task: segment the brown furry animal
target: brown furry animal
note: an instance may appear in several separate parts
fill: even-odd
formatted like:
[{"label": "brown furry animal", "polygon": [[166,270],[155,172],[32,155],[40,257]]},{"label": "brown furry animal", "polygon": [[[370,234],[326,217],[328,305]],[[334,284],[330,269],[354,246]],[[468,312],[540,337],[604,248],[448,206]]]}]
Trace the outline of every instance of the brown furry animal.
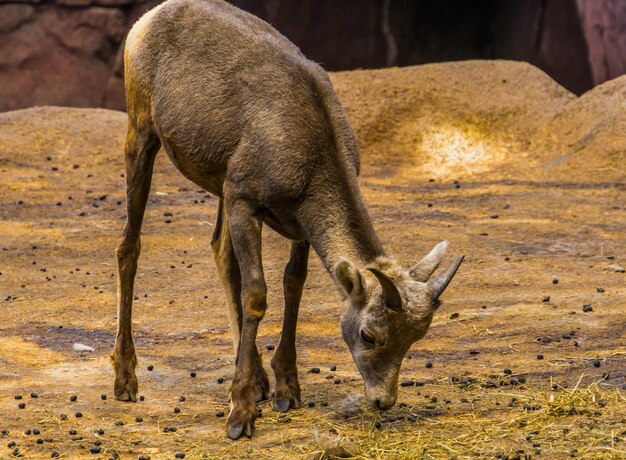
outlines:
[{"label": "brown furry animal", "polygon": [[386,409],[395,403],[400,362],[412,343],[425,334],[440,296],[462,261],[461,257],[438,277],[430,278],[442,259],[446,244],[440,244],[413,269],[406,271],[386,256],[372,226],[358,187],[359,159],[355,138],[324,69],[304,57],[294,45],[263,21],[220,0],[169,0],[144,15],[129,32],[125,52],[125,81],[129,121],[125,145],[128,219],[118,251],[118,332],[112,357],[115,370],[115,397],[135,402],[138,386],[135,372],[136,358],[131,329],[133,287],[140,247],[140,230],[150,187],[154,159],[161,145],[184,176],[219,198],[218,219],[211,244],[230,310],[236,354],[236,369],[231,388],[231,408],[226,431],[232,439],[252,435],[256,413],[255,402],[269,395],[269,383],[255,344],[258,325],[266,309],[266,288],[261,257],[261,231],[263,222],[292,241],[291,257],[284,274],[285,315],[280,343],[271,364],[276,378],[274,401],[277,410],[284,411],[301,404],[296,365],[295,330],[310,246],[315,250],[343,292],[346,305],[342,320],[342,334],[365,381],[366,395],[377,408]]}]

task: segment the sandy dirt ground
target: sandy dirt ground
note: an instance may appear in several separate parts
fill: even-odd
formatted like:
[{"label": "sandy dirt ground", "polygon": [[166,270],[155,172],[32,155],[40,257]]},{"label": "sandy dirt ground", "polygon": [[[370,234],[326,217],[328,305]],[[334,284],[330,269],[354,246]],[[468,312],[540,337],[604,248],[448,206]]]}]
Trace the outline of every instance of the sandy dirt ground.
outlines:
[{"label": "sandy dirt ground", "polygon": [[[363,160],[361,183],[375,226],[387,251],[408,268],[440,240],[450,240],[449,257],[465,253],[466,261],[446,293],[427,336],[411,348],[403,365],[397,406],[386,413],[352,411],[354,395],[362,392],[362,380],[339,333],[340,296],[316,257],[312,257],[298,324],[298,361],[304,408],[281,415],[264,401],[253,439],[228,440],[224,432],[233,359],[228,316],[209,244],[216,214],[216,200],[182,177],[160,153],[144,225],[133,318],[142,402],[118,403],[112,394],[113,374],[108,357],[114,342],[116,323],[116,255],[125,216],[122,145],[126,117],[123,113],[91,109],[37,108],[0,115],[0,458],[50,458],[55,451],[62,458],[174,458],[178,452],[188,458],[315,458],[335,456],[366,458],[626,458],[626,286],[623,268],[626,264],[626,78],[611,81],[578,99],[530,65],[506,62],[467,62],[388,70],[340,73],[331,76],[359,138]],[[264,233],[264,260],[269,289],[269,307],[257,340],[267,369],[280,332],[282,307],[281,275],[288,258],[289,243],[268,229]],[[76,342],[95,348],[93,352],[74,350]]]}]

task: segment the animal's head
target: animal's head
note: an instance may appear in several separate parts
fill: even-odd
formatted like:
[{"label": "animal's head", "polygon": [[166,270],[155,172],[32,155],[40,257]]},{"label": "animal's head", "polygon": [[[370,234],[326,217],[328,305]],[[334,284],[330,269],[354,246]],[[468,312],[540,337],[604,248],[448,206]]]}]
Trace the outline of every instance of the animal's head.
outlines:
[{"label": "animal's head", "polygon": [[463,260],[463,256],[458,257],[455,261],[438,275],[433,276],[444,255],[447,245],[445,241],[435,246],[432,251],[410,270],[404,270],[394,261],[384,258],[379,259],[370,267],[360,268],[343,258],[334,265],[334,275],[345,294],[347,304],[341,319],[342,336],[348,345],[357,366],[364,379],[366,396],[377,409],[388,409],[396,402],[398,377],[402,360],[412,344],[423,337],[429,328],[433,315],[440,303],[439,298],[452,279]]}]

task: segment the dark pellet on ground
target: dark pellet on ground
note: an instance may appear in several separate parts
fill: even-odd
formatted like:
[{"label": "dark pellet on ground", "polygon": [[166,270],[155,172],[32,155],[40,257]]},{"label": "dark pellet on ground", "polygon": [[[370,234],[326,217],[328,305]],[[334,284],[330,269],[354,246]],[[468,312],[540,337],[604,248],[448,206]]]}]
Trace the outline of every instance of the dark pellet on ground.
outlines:
[{"label": "dark pellet on ground", "polygon": [[552,283],[554,284],[558,284],[558,280],[559,281],[557,276],[555,274],[552,278]]},{"label": "dark pellet on ground", "polygon": [[163,430],[164,433],[168,433],[170,431],[169,427],[164,427]]},{"label": "dark pellet on ground", "polygon": [[452,313],[450,316],[450,319],[455,319],[459,317],[459,313],[458,312],[454,312],[456,313]]},{"label": "dark pellet on ground", "polygon": [[52,451],[51,454],[51,458],[55,458],[59,457],[59,453],[56,451]]},{"label": "dark pellet on ground", "polygon": [[176,459],[183,459],[185,458],[185,454],[183,453],[176,453],[175,456]]},{"label": "dark pellet on ground", "polygon": [[545,303],[550,302],[550,296],[544,296],[542,300],[542,302],[544,302]]},{"label": "dark pellet on ground", "polygon": [[426,368],[431,368],[433,367],[433,363],[429,361],[429,363],[428,361],[425,365]]},{"label": "dark pellet on ground", "polygon": [[180,413],[180,409],[179,407],[175,407],[174,409],[174,413]]},{"label": "dark pellet on ground", "polygon": [[599,293],[604,293],[605,291],[605,289],[603,288],[596,288],[596,291]]},{"label": "dark pellet on ground", "polygon": [[76,418],[80,418],[84,415],[80,412],[76,412],[75,415]]},{"label": "dark pellet on ground", "polygon": [[505,368],[503,371],[503,372],[505,375],[509,375],[512,374],[512,370],[508,368]]},{"label": "dark pellet on ground", "polygon": [[153,365],[148,365],[147,368],[148,371],[153,371],[154,367]]},{"label": "dark pellet on ground", "polygon": [[44,441],[42,440],[44,439],[38,438],[36,441],[37,444],[43,444]]},{"label": "dark pellet on ground", "polygon": [[123,426],[124,424],[124,422],[122,421],[116,421],[115,424],[117,426]]},{"label": "dark pellet on ground", "polygon": [[554,382],[551,386],[551,387],[553,390],[557,390],[558,389],[558,385],[555,383]]},{"label": "dark pellet on ground", "polygon": [[593,311],[593,307],[589,304],[585,304],[587,305],[583,305],[583,312],[588,313],[586,312],[591,312]]},{"label": "dark pellet on ground", "polygon": [[180,396],[179,398],[179,402],[184,402],[186,401],[186,397],[184,396]]},{"label": "dark pellet on ground", "polygon": [[492,214],[490,217],[493,219],[496,219],[500,216],[497,214]]},{"label": "dark pellet on ground", "polygon": [[311,408],[315,407],[315,402],[311,401],[307,403],[307,407]]},{"label": "dark pellet on ground", "polygon": [[107,399],[107,395],[105,394],[101,394],[101,400],[105,400]]},{"label": "dark pellet on ground", "polygon": [[536,356],[537,360],[543,360],[544,358],[545,357],[541,354],[539,354]]},{"label": "dark pellet on ground", "polygon": [[267,344],[269,345],[266,345],[266,349],[270,351],[274,350],[275,348],[275,346],[271,344]]},{"label": "dark pellet on ground", "polygon": [[415,384],[414,380],[409,380],[402,381],[400,385],[403,387],[413,386]]},{"label": "dark pellet on ground", "polygon": [[31,430],[30,429],[26,429],[24,432],[24,435],[29,435],[31,434]]},{"label": "dark pellet on ground", "polygon": [[145,399],[145,398],[142,394],[139,398],[140,401],[144,401]]},{"label": "dark pellet on ground", "polygon": [[169,427],[169,431],[172,432],[176,432],[177,430],[177,428],[175,427]]},{"label": "dark pellet on ground", "polygon": [[67,415],[63,413],[61,413],[59,417],[60,417],[60,420],[67,420]]},{"label": "dark pellet on ground", "polygon": [[476,350],[471,350],[469,351],[470,355],[478,355],[480,352]]},{"label": "dark pellet on ground", "polygon": [[139,455],[138,460],[150,460],[150,457],[148,456],[142,456],[144,455],[140,456]]},{"label": "dark pellet on ground", "polygon": [[317,374],[320,373],[320,369],[316,367],[314,367],[310,369],[310,372],[313,373]]},{"label": "dark pellet on ground", "polygon": [[139,423],[143,422],[143,418],[138,416],[138,417],[135,418],[135,422],[138,423]]},{"label": "dark pellet on ground", "polygon": [[223,411],[220,411],[216,412],[215,416],[219,418],[224,417],[224,415],[225,415]]},{"label": "dark pellet on ground", "polygon": [[8,448],[12,448],[16,446],[16,442],[14,441],[10,441],[7,445]]},{"label": "dark pellet on ground", "polygon": [[324,401],[322,401],[321,403],[320,401],[320,406],[325,407],[329,406],[328,405],[328,402]]},{"label": "dark pellet on ground", "polygon": [[30,394],[31,398],[38,398],[38,394],[34,392],[33,392]]},{"label": "dark pellet on ground", "polygon": [[15,395],[14,398],[16,400],[20,400],[22,399],[22,395]]},{"label": "dark pellet on ground", "polygon": [[342,381],[338,378],[335,378],[334,380],[334,384],[340,384],[341,382]]},{"label": "dark pellet on ground", "polygon": [[38,435],[40,434],[40,430],[36,428],[32,430],[32,431],[34,435]]},{"label": "dark pellet on ground", "polygon": [[195,373],[197,372],[191,372],[190,375],[191,378],[195,378],[197,374]]},{"label": "dark pellet on ground", "polygon": [[593,363],[594,367],[599,368],[601,364],[599,360],[594,360]]},{"label": "dark pellet on ground", "polygon": [[97,446],[93,446],[88,450],[93,454],[99,454],[101,451],[101,447]]},{"label": "dark pellet on ground", "polygon": [[222,384],[224,382],[224,378],[221,378],[221,377],[217,379],[217,383],[220,384]]},{"label": "dark pellet on ground", "polygon": [[72,435],[76,435],[77,433],[77,431],[73,429],[71,429],[70,431],[69,429],[69,434]]},{"label": "dark pellet on ground", "polygon": [[336,365],[331,365],[333,366],[330,366],[329,370],[332,372],[336,371],[337,367]]},{"label": "dark pellet on ground", "polygon": [[69,397],[70,401],[74,402],[77,401],[77,396],[75,395],[73,395]]},{"label": "dark pellet on ground", "polygon": [[25,409],[26,405],[25,403],[19,403],[18,406],[19,409]]},{"label": "dark pellet on ground", "polygon": [[375,423],[375,427],[378,429],[380,429],[382,425],[380,421],[376,421]]}]

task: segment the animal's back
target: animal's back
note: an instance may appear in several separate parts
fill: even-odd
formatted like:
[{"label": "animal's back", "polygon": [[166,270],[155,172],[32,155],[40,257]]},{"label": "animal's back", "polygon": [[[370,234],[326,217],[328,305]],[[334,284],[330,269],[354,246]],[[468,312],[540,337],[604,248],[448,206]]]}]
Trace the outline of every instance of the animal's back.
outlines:
[{"label": "animal's back", "polygon": [[[267,176],[274,185],[272,191],[261,190],[251,185],[251,193],[296,193],[304,187],[314,166],[334,153],[328,151],[328,145],[337,143],[339,137],[351,156],[350,160],[358,170],[358,160],[353,136],[325,72],[302,55],[296,46],[263,21],[221,0],[170,0],[153,9],[138,21],[129,34],[125,51],[126,83],[129,115],[143,114],[151,118],[166,151],[176,165],[188,178],[218,194],[232,155],[250,143],[245,157],[230,163],[228,174],[245,176],[250,174]],[[218,178],[216,183],[207,183],[206,177]]]}]

